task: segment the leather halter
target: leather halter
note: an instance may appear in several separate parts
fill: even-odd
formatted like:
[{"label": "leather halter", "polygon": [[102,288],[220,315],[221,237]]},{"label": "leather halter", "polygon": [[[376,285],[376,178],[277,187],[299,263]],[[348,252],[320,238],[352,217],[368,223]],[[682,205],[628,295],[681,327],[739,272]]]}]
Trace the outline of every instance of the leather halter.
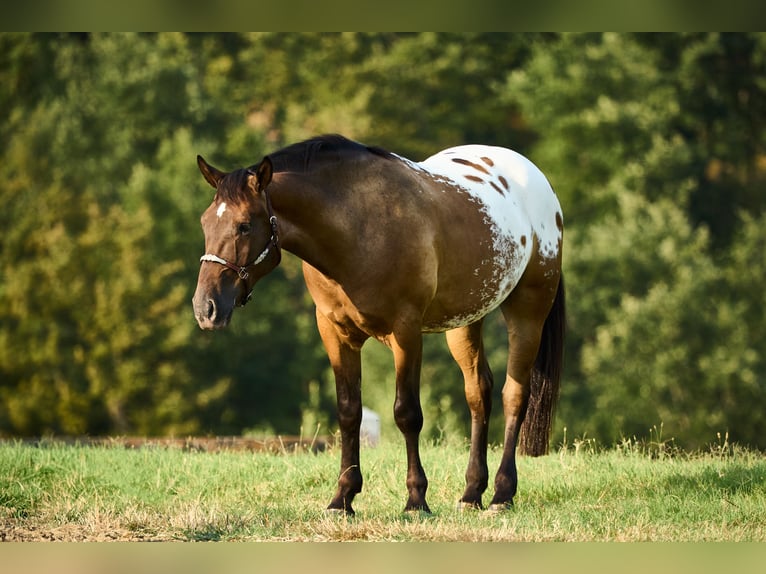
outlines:
[{"label": "leather halter", "polygon": [[[271,231],[271,235],[264,248],[258,256],[253,261],[242,266],[237,265],[211,253],[207,253],[200,257],[200,263],[205,262],[211,262],[220,264],[237,273],[238,277],[246,283],[250,275],[248,269],[257,266],[265,260],[273,247],[276,251],[277,255],[277,265],[281,262],[281,255],[277,224],[277,219],[273,212],[270,196],[264,188],[263,193],[265,197]],[[253,288],[251,288],[247,296],[241,304],[242,307],[251,299]]]}]

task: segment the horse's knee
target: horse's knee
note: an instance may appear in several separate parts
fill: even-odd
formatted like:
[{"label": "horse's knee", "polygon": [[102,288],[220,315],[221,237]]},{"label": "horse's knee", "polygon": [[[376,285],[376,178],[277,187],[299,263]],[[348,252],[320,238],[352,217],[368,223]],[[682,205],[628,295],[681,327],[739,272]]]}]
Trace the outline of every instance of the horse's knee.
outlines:
[{"label": "horse's knee", "polygon": [[424,419],[420,405],[411,401],[405,401],[397,400],[394,406],[394,418],[398,428],[404,433],[411,432],[419,433],[422,429]]}]

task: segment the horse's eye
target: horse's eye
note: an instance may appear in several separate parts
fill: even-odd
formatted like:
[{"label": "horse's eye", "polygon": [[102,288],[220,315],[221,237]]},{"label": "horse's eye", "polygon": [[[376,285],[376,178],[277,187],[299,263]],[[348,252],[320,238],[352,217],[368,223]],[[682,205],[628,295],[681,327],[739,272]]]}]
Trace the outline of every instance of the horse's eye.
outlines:
[{"label": "horse's eye", "polygon": [[241,234],[246,235],[250,233],[251,229],[251,225],[248,221],[244,223],[240,223],[238,226],[238,232]]}]

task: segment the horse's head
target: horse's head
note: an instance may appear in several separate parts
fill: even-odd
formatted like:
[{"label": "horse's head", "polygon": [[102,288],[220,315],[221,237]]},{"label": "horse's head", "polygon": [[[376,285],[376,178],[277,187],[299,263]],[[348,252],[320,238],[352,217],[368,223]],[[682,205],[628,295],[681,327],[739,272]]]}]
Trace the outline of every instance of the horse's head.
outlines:
[{"label": "horse's head", "polygon": [[267,157],[254,170],[240,169],[227,174],[208,164],[202,157],[198,156],[198,166],[206,181],[217,190],[214,200],[200,218],[205,238],[205,254],[201,258],[201,264],[196,291],[192,301],[197,322],[202,329],[219,329],[228,325],[235,306],[242,306],[248,301],[255,283],[279,264],[281,256],[278,240],[276,221],[266,189],[271,180],[273,166]]}]

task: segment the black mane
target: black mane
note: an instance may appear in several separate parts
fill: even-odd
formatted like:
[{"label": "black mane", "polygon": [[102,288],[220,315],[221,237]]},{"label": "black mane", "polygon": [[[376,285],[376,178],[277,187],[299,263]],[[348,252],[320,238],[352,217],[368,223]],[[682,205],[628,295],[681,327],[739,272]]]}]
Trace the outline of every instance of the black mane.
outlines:
[{"label": "black mane", "polygon": [[315,137],[283,148],[269,155],[276,172],[285,171],[298,171],[307,172],[313,162],[323,159],[339,159],[350,154],[363,155],[372,154],[389,159],[393,157],[391,153],[381,148],[368,146],[348,139],[340,135],[330,134]]},{"label": "black mane", "polygon": [[[389,159],[394,157],[391,153],[381,148],[368,146],[356,142],[337,134],[319,136],[287,146],[268,155],[272,163],[275,172],[293,171],[308,172],[312,164],[318,161],[335,161],[355,155],[366,155],[370,154]],[[216,199],[221,201],[238,203],[247,200],[251,193],[248,183],[248,176],[257,171],[260,164],[256,164],[247,168],[238,169],[229,173],[223,178],[218,186]]]}]

